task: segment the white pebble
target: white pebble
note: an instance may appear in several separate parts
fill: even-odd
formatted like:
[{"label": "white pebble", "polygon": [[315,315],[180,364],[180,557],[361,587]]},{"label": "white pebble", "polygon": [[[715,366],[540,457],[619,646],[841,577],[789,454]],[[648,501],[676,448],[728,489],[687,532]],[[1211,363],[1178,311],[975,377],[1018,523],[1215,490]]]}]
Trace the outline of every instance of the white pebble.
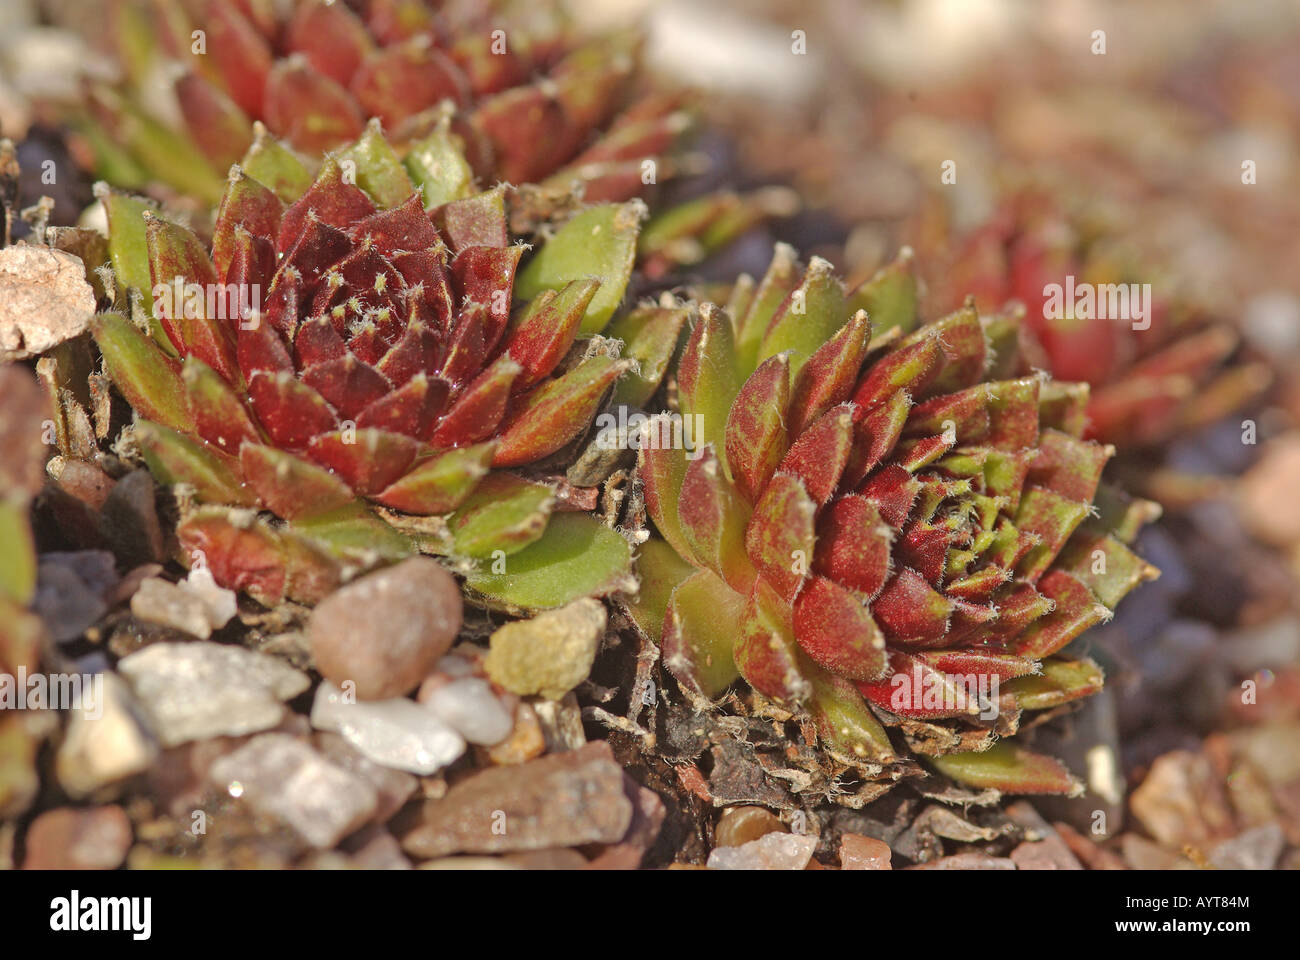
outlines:
[{"label": "white pebble", "polygon": [[340,688],[325,680],[317,690],[311,714],[311,723],[316,729],[338,733],[360,752],[376,763],[422,775],[431,774],[459,758],[467,748],[462,736],[427,709],[411,700],[401,697],[376,701],[365,701],[346,698]]},{"label": "white pebble", "polygon": [[513,715],[493,692],[490,684],[482,678],[466,677],[438,687],[427,694],[422,700],[424,707],[463,736],[470,743],[489,746],[499,743],[509,735],[513,727]]}]

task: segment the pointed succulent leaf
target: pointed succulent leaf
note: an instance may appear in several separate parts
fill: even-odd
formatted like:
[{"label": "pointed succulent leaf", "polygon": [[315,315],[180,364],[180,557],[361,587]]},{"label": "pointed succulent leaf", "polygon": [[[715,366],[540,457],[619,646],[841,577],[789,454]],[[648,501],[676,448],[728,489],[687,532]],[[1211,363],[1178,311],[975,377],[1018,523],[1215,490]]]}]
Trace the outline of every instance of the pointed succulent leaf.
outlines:
[{"label": "pointed succulent leaf", "polygon": [[681,582],[672,593],[664,619],[663,660],[665,666],[681,684],[697,695],[709,699],[717,699],[738,676],[732,652],[745,604],[745,596],[732,591],[717,575],[701,569]]},{"label": "pointed succulent leaf", "polygon": [[614,320],[606,329],[604,335],[623,342],[622,357],[635,362],[637,366],[626,374],[618,383],[613,399],[613,404],[639,407],[645,404],[658,388],[667,371],[689,313],[685,306],[641,306]]},{"label": "pointed succulent leaf", "polygon": [[980,753],[955,753],[944,756],[929,758],[929,762],[940,772],[962,784],[980,789],[995,789],[1007,794],[1053,794],[1076,795],[1082,792],[1082,784],[1058,761],[1053,758],[1031,752],[1015,744],[1003,741]]},{"label": "pointed succulent leaf", "polygon": [[746,602],[733,652],[736,667],[749,685],[765,696],[783,704],[792,705],[805,701],[812,694],[812,686],[804,675],[799,648],[795,640],[789,604],[763,579],[759,578]]},{"label": "pointed succulent leaf", "polygon": [[692,549],[696,563],[713,572],[739,594],[748,595],[756,575],[745,551],[745,532],[750,516],[750,507],[727,479],[712,446],[705,446],[688,464],[683,478],[678,506],[678,517],[684,537]]},{"label": "pointed succulent leaf", "polygon": [[1041,675],[1025,676],[1004,685],[1003,690],[1014,695],[1019,706],[1026,710],[1049,709],[1074,700],[1089,696],[1101,690],[1104,682],[1104,673],[1098,664],[1087,658],[1076,660],[1053,657],[1043,662]]},{"label": "pointed succulent leaf", "polygon": [[136,423],[135,436],[145,461],[154,477],[163,485],[186,484],[193,488],[198,500],[209,503],[250,506],[256,503],[255,495],[242,479],[237,459],[221,453],[215,448],[156,423],[142,420]]},{"label": "pointed succulent leaf", "polygon": [[350,162],[355,175],[355,183],[372,197],[382,210],[399,205],[411,195],[414,187],[396,152],[384,135],[379,119],[372,119],[366,126],[365,131],[357,141],[340,152],[339,157],[342,162]]},{"label": "pointed succulent leaf", "polygon": [[741,387],[727,415],[726,428],[727,461],[738,489],[751,503],[757,500],[776,470],[788,447],[786,420],[789,403],[789,361],[786,355],[777,355],[763,362]]},{"label": "pointed succulent leaf", "polygon": [[488,472],[495,449],[495,441],[490,441],[443,452],[418,465],[375,497],[379,503],[402,512],[419,515],[430,515],[446,513],[459,507]]},{"label": "pointed succulent leaf", "polygon": [[290,453],[250,441],[244,444],[238,453],[243,476],[269,510],[290,521],[328,513],[352,501],[356,495],[342,480],[326,469]]},{"label": "pointed succulent leaf", "polygon": [[546,291],[532,302],[510,335],[507,351],[524,368],[513,386],[516,392],[529,388],[550,374],[564,357],[573,343],[585,312],[601,283],[594,278],[573,281],[557,293]]},{"label": "pointed succulent leaf", "polygon": [[306,166],[295,154],[272,136],[260,122],[254,125],[254,141],[240,162],[240,166],[246,175],[272,189],[285,204],[292,203],[299,199],[311,186],[312,178]]},{"label": "pointed succulent leaf", "polygon": [[136,411],[161,425],[185,432],[195,430],[195,421],[185,401],[185,388],[181,377],[180,364],[165,354],[152,339],[146,337],[127,319],[117,314],[107,313],[96,316],[91,324],[92,333],[103,355],[106,369],[111,380]]},{"label": "pointed succulent leaf", "polygon": [[788,474],[776,473],[756,505],[746,535],[746,545],[749,556],[756,569],[787,602],[791,601],[808,575],[813,559],[816,539],[814,527],[817,505],[798,478]]},{"label": "pointed succulent leaf", "polygon": [[631,548],[623,537],[590,515],[578,513],[559,513],[552,516],[543,536],[506,560],[504,573],[492,572],[492,564],[484,564],[466,576],[466,584],[488,600],[521,609],[545,609],[558,607],[584,596],[601,596],[635,589],[635,581],[631,574],[632,559]]},{"label": "pointed succulent leaf", "polygon": [[893,261],[881,268],[867,281],[852,291],[848,297],[848,310],[865,310],[870,319],[872,335],[879,336],[897,326],[905,334],[913,331],[918,319],[918,291],[912,249],[904,247]]},{"label": "pointed succulent leaf", "polygon": [[603,356],[592,356],[561,377],[548,381],[520,399],[502,426],[494,461],[496,467],[513,467],[536,461],[555,452],[573,439],[590,424],[600,403],[613,383],[628,369],[628,363]]},{"label": "pointed succulent leaf", "polygon": [[736,364],[734,341],[730,321],[711,304],[705,303],[702,308],[677,369],[679,397],[683,415],[696,418],[699,434],[695,439],[697,444],[713,444],[716,450],[723,451],[725,443],[725,430],[730,411],[741,386],[741,376]]},{"label": "pointed succulent leaf", "polygon": [[601,281],[600,288],[587,307],[579,335],[595,334],[604,329],[622,299],[631,275],[636,251],[636,239],[644,206],[637,201],[626,204],[606,204],[583,211],[567,223],[539,249],[518,277],[515,288],[518,297],[529,301],[544,290],[560,290],[573,280],[593,276]]},{"label": "pointed succulent leaf", "polygon": [[538,539],[544,531],[555,502],[555,491],[545,484],[533,483],[509,473],[495,472],[482,479],[470,495],[448,520],[454,551],[459,555],[477,558],[493,558],[516,553]]},{"label": "pointed succulent leaf", "polygon": [[781,352],[790,351],[792,374],[796,375],[813,354],[835,334],[844,323],[846,315],[846,301],[842,285],[828,261],[813,257],[802,281],[790,294],[774,316],[763,336],[758,356],[760,361]]}]

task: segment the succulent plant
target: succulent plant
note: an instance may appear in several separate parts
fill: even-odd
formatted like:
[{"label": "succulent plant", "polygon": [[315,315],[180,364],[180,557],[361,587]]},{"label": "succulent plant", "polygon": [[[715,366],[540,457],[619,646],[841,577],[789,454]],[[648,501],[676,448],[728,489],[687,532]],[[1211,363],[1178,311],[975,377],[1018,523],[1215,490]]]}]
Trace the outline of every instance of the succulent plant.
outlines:
[{"label": "succulent plant", "polygon": [[1088,387],[1039,375],[1016,376],[1018,334],[1015,316],[982,317],[970,302],[939,320],[918,326],[911,258],[906,253],[861,287],[847,293],[828,262],[815,257],[803,271],[791,249],[781,246],[761,283],[741,280],[724,310],[704,304],[677,369],[679,416],[695,418],[696,448],[666,442],[671,419],[653,421],[639,444],[645,506],[660,536],[644,544],[637,564],[643,587],[631,611],[641,629],[662,640],[664,664],[696,702],[714,701],[741,679],[764,700],[811,719],[830,754],[875,776],[895,776],[918,755],[959,782],[1017,792],[1070,792],[1077,784],[1058,762],[999,739],[1016,733],[1022,711],[1049,709],[1097,691],[1104,679],[1093,661],[1061,652],[1088,627],[1108,618],[1121,597],[1157,572],[1125,546],[1152,508],[1098,485],[1112,448],[1084,439]]},{"label": "succulent plant", "polygon": [[[611,322],[630,278],[643,205],[638,201],[585,207],[532,254],[510,238],[501,187],[426,209],[424,200],[373,125],[358,143],[327,157],[311,185],[288,202],[272,185],[303,181],[305,170],[284,150],[256,165],[266,182],[234,166],[217,218],[210,251],[191,230],[158,215],[146,200],[98,188],[107,211],[118,304],[132,303],[132,314],[102,313],[92,325],[109,376],[137,414],[131,440],[159,481],[183,485],[177,534],[186,562],[206,561],[218,581],[267,602],[316,599],[357,570],[420,548],[460,557],[470,585],[492,601],[540,608],[626,586],[630,554],[623,538],[585,513],[556,512],[555,486],[520,475],[582,434],[615,381],[662,340],[674,344],[687,309],[667,303],[628,310],[612,324],[627,344],[623,358],[609,339],[588,340]],[[649,365],[635,375],[653,391]]]},{"label": "succulent plant", "polygon": [[102,177],[118,186],[139,188],[156,180],[213,205],[224,192],[220,176],[254,144],[264,129],[313,160],[358,138],[372,118],[383,122],[409,169],[445,167],[440,183],[459,198],[472,176],[484,183],[547,184],[567,192],[580,183],[587,203],[629,199],[668,170],[646,178],[646,164],[660,161],[687,124],[678,95],[637,90],[638,35],[629,32],[584,39],[554,4],[505,2],[436,4],[420,0],[296,0],[286,5],[257,0],[115,0],[111,34],[124,77],[119,86],[92,86],[83,128],[96,150]]},{"label": "succulent plant", "polygon": [[[956,236],[929,211],[927,230],[937,233],[926,246],[944,252],[932,258],[937,268],[932,289],[937,310],[950,309],[971,292],[981,309],[995,310],[1014,300],[1025,305],[1025,358],[1061,378],[1086,382],[1093,386],[1085,435],[1124,446],[1160,443],[1177,433],[1216,422],[1258,398],[1272,381],[1267,365],[1255,362],[1228,362],[1237,353],[1241,338],[1234,328],[1188,298],[1179,296],[1158,265],[1140,261],[1116,239],[1117,231],[1046,190],[1026,187],[1011,193],[992,218],[967,234]],[[1059,313],[1047,309],[1051,284],[1064,287],[1069,277],[1077,287],[1106,290],[1108,285],[1150,284],[1153,292],[1150,315],[1139,319],[1086,315],[1067,302]]]}]

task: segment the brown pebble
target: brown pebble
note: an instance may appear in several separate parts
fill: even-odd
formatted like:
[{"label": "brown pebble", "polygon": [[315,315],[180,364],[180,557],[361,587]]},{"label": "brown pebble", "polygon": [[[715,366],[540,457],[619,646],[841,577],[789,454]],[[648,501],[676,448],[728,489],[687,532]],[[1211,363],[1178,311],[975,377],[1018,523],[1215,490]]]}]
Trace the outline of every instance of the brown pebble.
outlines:
[{"label": "brown pebble", "polygon": [[739,806],[727,808],[720,818],[714,833],[715,846],[735,847],[756,840],[767,834],[775,832],[789,832],[787,828],[775,814],[765,808],[757,806]]},{"label": "brown pebble", "polygon": [[27,831],[24,869],[112,870],[120,867],[132,843],[132,830],[125,812],[117,805],[85,808],[64,807],[48,811],[35,819]]},{"label": "brown pebble", "polygon": [[348,682],[354,683],[356,696],[367,701],[403,696],[418,686],[453,643],[462,621],[462,598],[454,577],[429,557],[414,557],[348,584],[326,598],[313,612],[306,626],[316,666],[321,674],[344,690]]},{"label": "brown pebble", "polygon": [[845,870],[891,870],[892,851],[888,844],[880,840],[858,834],[847,833],[841,836],[840,849],[841,868]]}]

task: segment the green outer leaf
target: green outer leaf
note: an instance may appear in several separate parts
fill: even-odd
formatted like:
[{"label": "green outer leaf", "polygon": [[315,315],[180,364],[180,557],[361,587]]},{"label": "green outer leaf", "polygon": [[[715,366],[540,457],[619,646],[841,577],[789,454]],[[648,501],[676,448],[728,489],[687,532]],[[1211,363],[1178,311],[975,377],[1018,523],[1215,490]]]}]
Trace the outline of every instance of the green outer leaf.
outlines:
[{"label": "green outer leaf", "polygon": [[414,184],[422,193],[425,207],[429,209],[470,196],[473,192],[474,173],[465,158],[459,140],[449,132],[449,124],[444,121],[426,138],[411,147],[404,160],[404,166]]},{"label": "green outer leaf", "polygon": [[866,310],[871,322],[872,336],[879,336],[896,325],[905,334],[911,332],[918,324],[918,290],[913,264],[913,251],[905,246],[893,261],[883,267],[869,280],[850,293],[847,307],[852,313],[860,309]]},{"label": "green outer leaf", "polygon": [[731,326],[726,317],[710,303],[702,304],[700,315],[677,370],[681,412],[686,417],[698,417],[694,440],[697,449],[712,443],[725,469],[726,463],[726,428],[730,411],[744,381],[737,367],[734,337]]},{"label": "green outer leaf", "polygon": [[257,503],[254,493],[242,480],[237,461],[203,442],[147,420],[138,420],[135,426],[135,435],[143,457],[152,474],[162,485],[188,484],[194,488],[197,499],[206,503],[252,506]]},{"label": "green outer leaf", "polygon": [[663,642],[664,666],[682,683],[704,697],[715,699],[740,677],[733,656],[733,647],[740,632],[740,621],[745,609],[746,598],[730,589],[725,582],[710,571],[700,570],[680,583],[672,593],[664,623]]},{"label": "green outer leaf", "polygon": [[179,364],[165,355],[155,342],[143,335],[130,321],[117,313],[98,314],[91,322],[91,331],[104,356],[106,370],[114,384],[137,412],[148,419],[182,432],[192,432],[195,428],[193,417],[185,402],[185,388],[181,377]]},{"label": "green outer leaf", "polygon": [[239,164],[244,173],[270,188],[287,204],[297,201],[310,187],[313,179],[306,165],[289,149],[272,136],[259,121],[254,126],[255,135],[253,143]]},{"label": "green outer leaf", "polygon": [[649,638],[657,643],[662,635],[664,619],[672,592],[684,580],[695,572],[696,568],[678,555],[671,545],[659,538],[651,538],[639,548],[635,563],[635,572],[640,584],[635,597],[626,601],[625,606],[629,614],[640,630]]},{"label": "green outer leaf", "polygon": [[23,606],[30,602],[35,592],[37,564],[35,545],[29,523],[29,511],[25,502],[15,497],[7,497],[0,501],[0,597],[8,598]]},{"label": "green outer leaf", "polygon": [[448,450],[433,457],[417,466],[374,498],[381,503],[404,512],[423,515],[441,514],[455,509],[463,503],[489,469],[496,445],[494,440],[480,444]]},{"label": "green outer leaf", "polygon": [[1031,752],[1011,742],[1001,741],[983,752],[957,753],[925,759],[940,772],[961,783],[981,789],[993,788],[1011,794],[1064,794],[1075,796],[1082,792],[1082,784],[1056,759]]},{"label": "green outer leaf", "polygon": [[806,707],[815,720],[820,737],[829,743],[832,749],[859,760],[889,761],[895,759],[895,750],[884,728],[877,720],[865,700],[852,683],[828,673],[803,656],[800,661],[803,675],[812,683],[813,693]]},{"label": "green outer leaf", "polygon": [[813,257],[802,281],[779,310],[764,334],[758,356],[759,362],[779,353],[791,351],[791,377],[795,377],[802,366],[819,348],[837,332],[850,317],[844,292],[831,264],[823,259]]},{"label": "green outer leaf", "polygon": [[594,275],[601,280],[601,286],[588,307],[579,332],[580,336],[598,333],[606,326],[623,297],[633,269],[640,220],[645,208],[638,200],[624,204],[606,204],[583,211],[563,226],[535,255],[516,279],[515,294],[518,299],[530,300],[544,290],[559,290],[574,280]]},{"label": "green outer leaf", "polygon": [[1049,708],[1096,693],[1103,687],[1104,673],[1098,664],[1087,658],[1077,659],[1051,658],[1042,662],[1042,674],[1017,678],[1004,684],[1002,690],[1014,695],[1019,706],[1025,710],[1036,710]]},{"label": "green outer leaf", "polygon": [[103,205],[108,219],[110,256],[114,272],[121,287],[125,289],[137,289],[147,296],[152,288],[144,214],[156,211],[156,206],[145,199],[113,191],[105,183],[95,185],[95,194]]},{"label": "green outer leaf", "polygon": [[555,502],[555,491],[545,484],[533,483],[509,473],[496,472],[490,474],[480,482],[468,498],[448,521],[456,554],[481,559],[491,558],[498,549],[507,555],[517,553],[542,536]]},{"label": "green outer leaf", "polygon": [[623,537],[586,513],[560,513],[552,517],[542,537],[507,560],[505,573],[492,573],[490,563],[466,575],[466,584],[489,600],[525,609],[546,609],[558,607],[584,596],[601,596],[634,588],[635,581],[631,574],[632,558],[631,548]]},{"label": "green outer leaf", "polygon": [[399,205],[408,198],[415,189],[405,168],[383,133],[381,123],[376,119],[371,119],[360,139],[340,152],[339,161],[351,160],[355,163],[356,185],[365,190],[381,209],[386,209]]},{"label": "green outer leaf", "polygon": [[638,367],[623,377],[616,386],[612,403],[640,407],[645,404],[658,388],[676,349],[682,328],[689,314],[685,307],[640,307],[613,321],[605,331],[605,336],[623,341],[624,345],[620,357],[636,361]]},{"label": "green outer leaf", "polygon": [[181,193],[196,198],[212,208],[219,203],[225,187],[224,179],[215,172],[207,159],[188,137],[172,130],[117,93],[101,88],[92,94],[119,117],[115,132],[119,140],[155,178],[177,188]]},{"label": "green outer leaf", "polygon": [[414,553],[414,546],[410,540],[376,516],[358,500],[335,511],[293,522],[286,528],[288,532],[301,536],[336,556],[362,559],[366,566],[373,566],[376,560],[389,561],[402,559]]}]

